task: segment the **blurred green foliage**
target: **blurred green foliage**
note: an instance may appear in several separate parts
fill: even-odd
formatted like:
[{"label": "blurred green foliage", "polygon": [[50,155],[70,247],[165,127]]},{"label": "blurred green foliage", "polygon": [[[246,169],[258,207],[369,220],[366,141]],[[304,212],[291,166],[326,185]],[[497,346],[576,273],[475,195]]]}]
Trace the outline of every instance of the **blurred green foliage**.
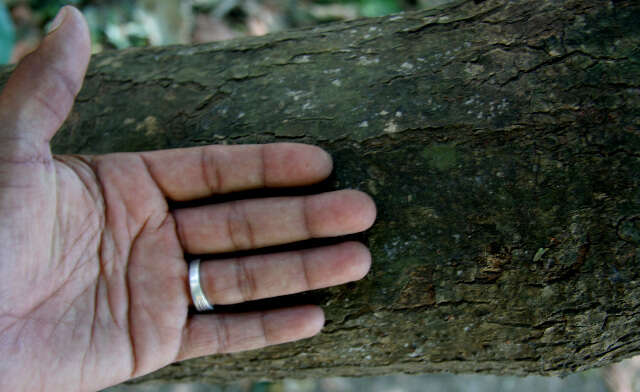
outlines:
[{"label": "blurred green foliage", "polygon": [[255,382],[251,387],[251,388],[250,392],[269,392],[270,388],[272,384],[271,382]]},{"label": "blurred green foliage", "polygon": [[360,0],[360,12],[363,16],[368,17],[374,17],[386,15],[403,11],[399,4],[397,0]]},{"label": "blurred green foliage", "polygon": [[[418,8],[424,0],[227,0],[193,0],[190,4],[192,14],[177,22],[179,18],[169,20],[167,14],[163,14],[158,10],[176,7],[175,15],[180,15],[183,10],[176,0],[0,0],[0,4],[6,17],[5,3],[10,9],[21,4],[28,5],[31,19],[31,26],[36,26],[44,30],[62,6],[71,4],[82,10],[88,22],[92,40],[93,53],[108,49],[122,49],[134,46],[143,46],[161,44],[153,41],[152,35],[158,28],[178,23],[192,23],[196,14],[209,16],[209,25],[219,24],[223,30],[230,31],[237,37],[247,33],[249,23],[262,23],[271,32],[283,29],[314,25],[359,17],[376,17]],[[26,29],[17,25],[17,33],[8,34],[5,30],[10,24],[2,22],[0,13],[0,62],[7,62],[16,35],[19,42],[24,38]],[[256,8],[265,10],[264,17],[256,16]]]},{"label": "blurred green foliage", "polygon": [[403,10],[398,0],[314,0],[313,2],[317,4],[329,5],[330,4],[352,4],[358,7],[361,15],[367,17],[377,17],[399,12]]},{"label": "blurred green foliage", "polygon": [[30,0],[29,4],[31,8],[39,13],[46,19],[50,19],[54,18],[57,13],[59,9],[65,5],[69,5],[80,6],[87,2],[83,0]]},{"label": "blurred green foliage", "polygon": [[[128,2],[116,7],[109,7],[107,8],[88,5],[82,10],[88,23],[92,40],[95,47],[97,43],[107,43],[111,46],[117,49],[122,49],[134,46],[144,46],[148,45],[147,33],[142,25],[130,22],[135,9],[135,2]],[[94,48],[98,51],[102,48]]]},{"label": "blurred green foliage", "polygon": [[4,3],[0,1],[0,64],[4,64],[8,62],[12,52],[15,40],[15,33],[12,21],[10,17],[7,9]]}]

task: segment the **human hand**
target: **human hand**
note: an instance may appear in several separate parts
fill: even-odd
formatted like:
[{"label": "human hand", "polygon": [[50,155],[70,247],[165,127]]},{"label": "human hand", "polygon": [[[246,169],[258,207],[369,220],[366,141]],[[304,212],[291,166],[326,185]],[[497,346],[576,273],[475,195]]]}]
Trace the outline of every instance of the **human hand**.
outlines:
[{"label": "human hand", "polygon": [[[170,363],[203,355],[247,350],[309,337],[319,332],[324,322],[322,310],[314,305],[242,314],[187,314],[191,301],[184,253],[213,254],[293,242],[309,238],[341,235],[366,230],[375,220],[375,206],[366,194],[348,190],[303,197],[244,200],[170,211],[166,200],[190,200],[211,195],[264,187],[300,186],[320,181],[332,171],[331,158],[319,148],[296,144],[214,146],[140,153],[124,153],[95,156],[53,156],[48,143],[64,121],[81,86],[90,53],[89,31],[80,13],[72,7],[64,7],[62,24],[45,38],[39,49],[20,63],[0,96],[0,313],[0,378],[7,391],[94,391],[150,372]],[[362,278],[370,267],[370,254],[363,245],[351,242],[329,247],[207,262],[201,264],[201,279],[206,296],[212,304],[230,304],[335,285]]]}]

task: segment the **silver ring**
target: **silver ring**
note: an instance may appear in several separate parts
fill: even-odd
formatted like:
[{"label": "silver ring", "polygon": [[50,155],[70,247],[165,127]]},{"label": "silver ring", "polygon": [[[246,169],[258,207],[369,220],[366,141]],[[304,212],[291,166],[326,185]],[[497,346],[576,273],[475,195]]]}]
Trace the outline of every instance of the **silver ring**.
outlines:
[{"label": "silver ring", "polygon": [[197,311],[203,311],[212,310],[214,307],[210,304],[205,295],[202,289],[200,281],[200,259],[195,259],[190,262],[189,267],[189,282],[192,299]]}]

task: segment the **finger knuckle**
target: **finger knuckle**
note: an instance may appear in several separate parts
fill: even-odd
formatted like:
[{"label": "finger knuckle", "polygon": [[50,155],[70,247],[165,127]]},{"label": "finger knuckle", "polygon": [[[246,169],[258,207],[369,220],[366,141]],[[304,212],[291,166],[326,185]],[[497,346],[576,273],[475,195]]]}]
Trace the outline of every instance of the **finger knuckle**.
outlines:
[{"label": "finger knuckle", "polygon": [[236,271],[237,287],[243,301],[249,301],[256,298],[257,294],[257,284],[255,275],[252,269],[248,266],[246,262],[236,260]]},{"label": "finger knuckle", "polygon": [[232,245],[235,250],[245,250],[254,248],[256,244],[253,228],[245,210],[241,203],[235,202],[230,205],[227,218],[228,235]]}]

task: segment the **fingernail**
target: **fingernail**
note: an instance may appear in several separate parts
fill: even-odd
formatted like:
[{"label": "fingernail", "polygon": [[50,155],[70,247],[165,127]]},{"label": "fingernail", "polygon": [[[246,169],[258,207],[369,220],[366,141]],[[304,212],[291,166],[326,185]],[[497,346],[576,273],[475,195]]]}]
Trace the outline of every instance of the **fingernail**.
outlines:
[{"label": "fingernail", "polygon": [[50,34],[57,29],[61,25],[64,20],[66,15],[67,15],[67,6],[65,6],[60,9],[58,13],[54,19],[49,25],[46,32],[48,34]]}]

